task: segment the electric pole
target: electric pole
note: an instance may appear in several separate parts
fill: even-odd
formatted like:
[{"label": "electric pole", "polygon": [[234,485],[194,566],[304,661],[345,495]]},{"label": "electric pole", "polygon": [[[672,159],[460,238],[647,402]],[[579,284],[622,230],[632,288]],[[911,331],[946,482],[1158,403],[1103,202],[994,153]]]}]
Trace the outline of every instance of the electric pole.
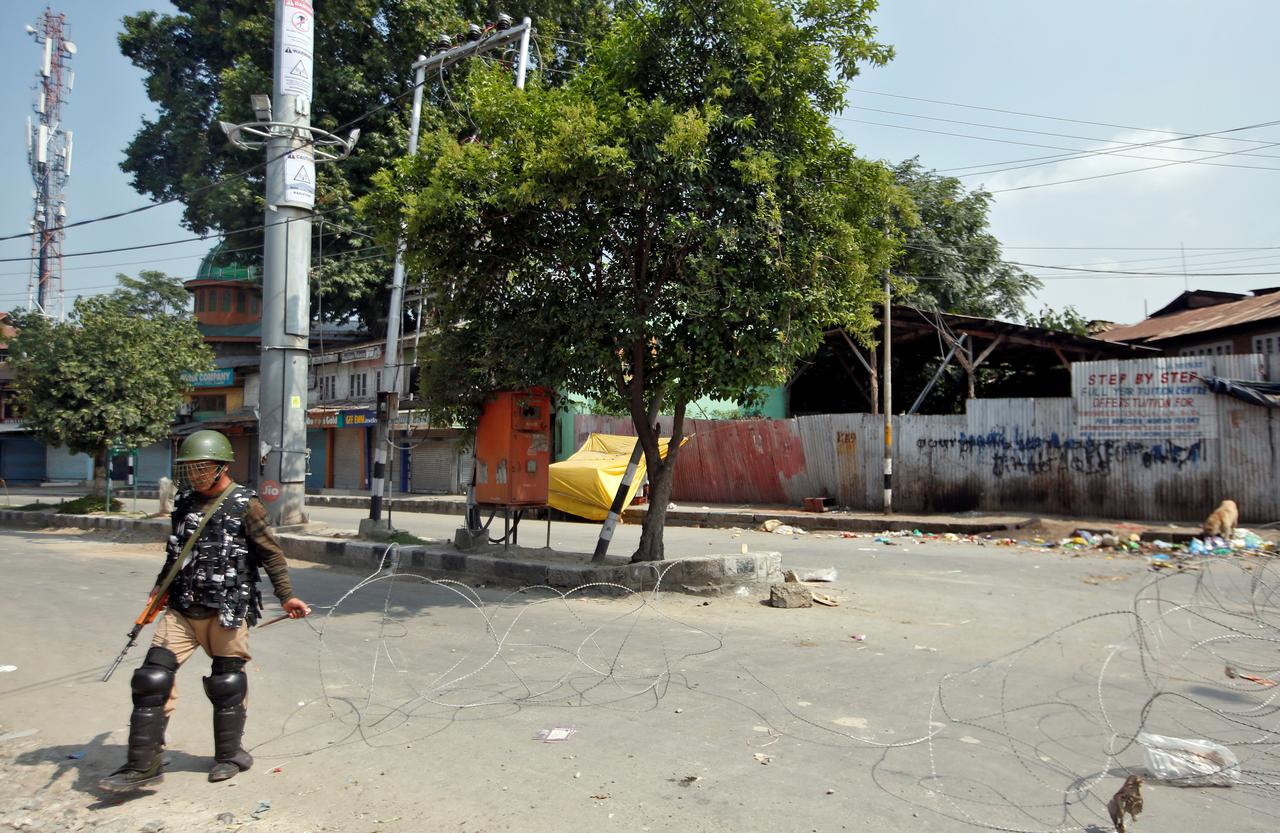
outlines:
[{"label": "electric pole", "polygon": [[261,491],[272,526],[305,523],[306,418],[309,353],[309,271],[311,256],[311,219],[315,198],[315,164],[348,157],[360,133],[357,129],[344,139],[310,125],[314,69],[314,11],[310,0],[275,0],[273,96],[251,95],[256,121],[239,125],[220,123],[230,140],[242,149],[266,149],[266,201],[264,238],[259,423]]},{"label": "electric pole", "polygon": [[71,173],[73,132],[62,129],[61,105],[66,102],[74,83],[74,73],[65,65],[77,51],[76,45],[65,37],[66,17],[47,8],[35,27],[27,25],[26,30],[43,48],[43,57],[34,96],[35,119],[28,117],[27,130],[28,160],[35,188],[33,192],[32,253],[28,292],[27,310],[52,318],[62,319],[64,313],[62,278],[62,246],[66,213],[63,189]]},{"label": "electric pole", "polygon": [[[362,532],[372,529],[389,529],[389,523],[382,520],[383,495],[391,490],[387,487],[387,462],[392,422],[397,418],[401,367],[399,345],[405,276],[404,256],[406,245],[402,234],[397,242],[388,315],[381,389],[378,394],[376,441],[368,523],[361,523]],[[488,31],[472,24],[464,42],[455,46],[447,35],[437,40],[437,50],[429,57],[420,55],[414,63],[414,90],[408,146],[409,157],[416,155],[426,72],[430,70],[438,72],[464,58],[482,54],[519,41],[517,88],[523,89],[526,75],[531,20],[526,17],[516,26],[507,15],[501,15]]]},{"label": "electric pole", "polygon": [[885,514],[892,514],[892,468],[893,464],[892,447],[893,436],[892,417],[891,331],[891,288],[890,277],[886,273],[884,282],[883,333],[883,401],[884,433],[883,510]]}]

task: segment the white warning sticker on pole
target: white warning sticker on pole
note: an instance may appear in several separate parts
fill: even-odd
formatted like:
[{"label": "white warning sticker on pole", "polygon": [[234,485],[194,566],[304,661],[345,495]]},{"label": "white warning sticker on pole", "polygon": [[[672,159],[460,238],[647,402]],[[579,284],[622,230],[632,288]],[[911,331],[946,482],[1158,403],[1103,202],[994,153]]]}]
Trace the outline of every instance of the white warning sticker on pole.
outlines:
[{"label": "white warning sticker on pole", "polygon": [[277,64],[275,69],[281,94],[299,96],[311,99],[313,83],[314,12],[311,0],[283,0],[284,6],[282,42]]},{"label": "white warning sticker on pole", "polygon": [[284,182],[282,205],[311,209],[315,206],[315,165],[314,158],[309,148],[300,148],[288,153],[283,160]]}]

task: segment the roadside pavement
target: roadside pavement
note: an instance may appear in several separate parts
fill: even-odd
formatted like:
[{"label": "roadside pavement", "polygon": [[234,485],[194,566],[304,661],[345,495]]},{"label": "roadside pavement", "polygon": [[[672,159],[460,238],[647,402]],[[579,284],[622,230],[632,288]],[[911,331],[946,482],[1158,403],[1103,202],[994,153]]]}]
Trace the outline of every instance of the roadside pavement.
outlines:
[{"label": "roadside pavement", "polygon": [[[794,507],[762,505],[678,505],[667,513],[667,527],[756,528],[768,520],[780,520],[785,525],[811,532],[846,532],[919,531],[938,534],[985,535],[1023,539],[1038,537],[1055,540],[1072,535],[1079,529],[1126,536],[1136,533],[1148,538],[1183,543],[1201,531],[1195,522],[1144,521],[1043,515],[970,513],[952,514],[893,514],[847,511],[807,512]],[[421,525],[412,520],[420,515],[462,516],[466,509],[463,495],[426,495],[394,493],[386,503],[397,527],[411,531]],[[351,519],[350,528],[355,530],[360,517],[367,517],[369,502],[367,495],[331,493],[307,494],[307,511],[312,520],[328,523],[331,518]],[[48,503],[85,494],[84,487],[48,486],[40,488],[24,487],[12,489],[0,501],[14,506],[39,501]],[[156,511],[155,489],[143,489],[135,501],[130,490],[117,494],[127,512],[135,506],[145,514]],[[623,524],[640,527],[648,507],[632,506],[624,513]],[[545,520],[531,517],[525,521],[526,543],[542,539],[531,530],[545,530]],[[599,528],[597,526],[553,512],[553,525],[570,524]],[[1271,541],[1280,537],[1274,529],[1257,529],[1259,534]],[[456,519],[442,525],[455,529]],[[350,513],[329,512],[335,509],[348,509]],[[501,527],[500,515],[492,522]],[[451,531],[441,537],[451,537]]]},{"label": "roadside pavement", "polygon": [[[199,656],[179,676],[183,697],[170,731],[166,782],[123,802],[97,794],[93,784],[122,760],[130,673],[146,651],[140,646],[107,685],[97,679],[121,645],[160,558],[158,547],[108,543],[101,535],[0,530],[0,581],[9,592],[0,620],[0,826],[27,831],[195,831],[391,833],[425,831],[707,831],[928,831],[1110,829],[1104,804],[1130,769],[1144,766],[1137,731],[1225,740],[1242,758],[1247,782],[1223,791],[1148,783],[1139,829],[1274,831],[1275,718],[1265,686],[1223,676],[1223,664],[1269,669],[1277,622],[1270,558],[1221,558],[1186,573],[1152,573],[1143,559],[951,543],[879,545],[870,540],[738,533],[752,547],[785,538],[784,567],[836,566],[839,580],[819,586],[841,606],[776,611],[756,597],[703,599],[675,594],[592,598],[431,583],[407,574],[372,578],[343,568],[293,565],[293,583],[317,615],[254,633],[248,744],[257,760],[253,769],[224,784],[208,784],[210,708],[196,679],[209,667]],[[691,549],[698,536],[734,534],[726,530],[679,529],[667,547]],[[539,731],[572,730],[559,744],[534,740]]]}]

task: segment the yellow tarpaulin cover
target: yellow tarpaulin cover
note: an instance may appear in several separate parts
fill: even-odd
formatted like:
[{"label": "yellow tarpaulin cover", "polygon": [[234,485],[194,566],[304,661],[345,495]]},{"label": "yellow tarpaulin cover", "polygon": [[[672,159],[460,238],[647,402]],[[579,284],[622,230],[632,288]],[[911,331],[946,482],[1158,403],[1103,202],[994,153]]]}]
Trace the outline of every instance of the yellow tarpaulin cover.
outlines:
[{"label": "yellow tarpaulin cover", "polygon": [[[549,504],[556,509],[591,520],[602,521],[606,518],[625,472],[636,442],[637,437],[591,433],[581,448],[564,461],[549,466]],[[630,504],[645,477],[646,463],[642,454],[623,508]],[[660,454],[665,460],[670,439],[659,439]]]}]

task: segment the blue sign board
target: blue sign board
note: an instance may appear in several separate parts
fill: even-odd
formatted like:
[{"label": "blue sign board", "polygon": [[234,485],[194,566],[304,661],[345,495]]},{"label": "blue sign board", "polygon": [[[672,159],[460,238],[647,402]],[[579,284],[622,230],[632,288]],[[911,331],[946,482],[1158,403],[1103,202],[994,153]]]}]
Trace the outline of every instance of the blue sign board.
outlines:
[{"label": "blue sign board", "polygon": [[234,370],[230,368],[223,368],[209,371],[193,372],[183,372],[180,377],[193,387],[228,387],[234,385]]}]

